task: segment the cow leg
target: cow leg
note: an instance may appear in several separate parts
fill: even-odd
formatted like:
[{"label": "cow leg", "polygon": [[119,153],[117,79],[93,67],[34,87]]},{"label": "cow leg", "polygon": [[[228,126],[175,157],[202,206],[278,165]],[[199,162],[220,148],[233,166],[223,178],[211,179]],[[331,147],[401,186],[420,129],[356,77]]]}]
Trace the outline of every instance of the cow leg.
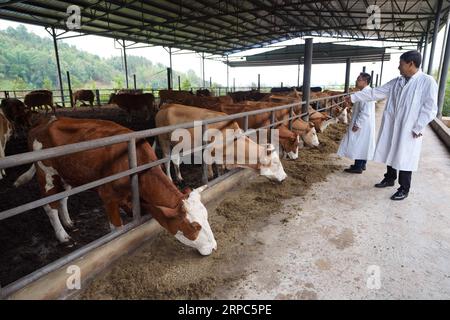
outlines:
[{"label": "cow leg", "polygon": [[207,164],[208,174],[208,179],[211,180],[214,178],[214,174],[213,167],[210,163],[208,166]]},{"label": "cow leg", "polygon": [[70,237],[65,230],[60,221],[57,208],[58,207],[58,203],[54,202],[44,206],[44,209],[46,213],[50,220],[52,226],[55,232],[55,234],[59,242],[64,243],[65,243],[69,242],[71,238]]},{"label": "cow leg", "polygon": [[177,158],[173,159],[174,168],[177,179],[179,182],[183,182],[183,177],[182,177],[180,168],[181,160],[179,157],[175,157]]},{"label": "cow leg", "polygon": [[104,204],[105,210],[109,220],[111,232],[120,228],[124,225],[120,216],[120,204],[123,203],[123,199],[120,195],[113,191],[110,185],[105,185],[98,188],[98,193]]},{"label": "cow leg", "polygon": [[[69,229],[73,229],[74,225],[73,221],[71,219],[68,210],[67,201],[68,203],[68,197],[67,197],[60,200],[59,215],[61,221],[64,227],[65,227]],[[65,190],[67,191],[71,189],[71,186],[64,184]]]},{"label": "cow leg", "polygon": [[[0,146],[0,159],[4,158],[5,156],[5,152],[4,150],[5,146],[1,145]],[[0,169],[0,180],[4,177],[2,176],[6,176],[6,173],[4,169]]]}]

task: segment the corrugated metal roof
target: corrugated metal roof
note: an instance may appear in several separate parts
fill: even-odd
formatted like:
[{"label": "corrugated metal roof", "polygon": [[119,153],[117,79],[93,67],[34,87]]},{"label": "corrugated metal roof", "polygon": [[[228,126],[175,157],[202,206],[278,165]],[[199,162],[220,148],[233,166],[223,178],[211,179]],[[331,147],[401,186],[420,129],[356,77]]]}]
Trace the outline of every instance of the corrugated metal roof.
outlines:
[{"label": "corrugated metal roof", "polygon": [[[70,5],[80,6],[82,16],[80,33],[92,34],[138,42],[222,55],[230,54],[248,49],[261,47],[293,38],[304,36],[323,36],[359,39],[390,40],[419,43],[426,33],[428,20],[430,23],[432,33],[437,4],[439,0],[428,0],[424,1],[408,0],[361,1],[349,0],[326,1],[264,0],[171,0],[112,0],[108,1],[94,0],[76,0],[68,1],[56,0],[10,1],[0,0],[0,19],[4,19],[67,30],[66,21],[69,15],[66,11]],[[374,4],[380,7],[381,26],[377,29],[371,29],[367,8]],[[442,9],[443,17],[440,27],[444,26],[450,6],[449,1],[445,1]]]},{"label": "corrugated metal roof", "polygon": [[[312,64],[322,64],[345,63],[347,58],[350,58],[352,62],[367,62],[388,61],[390,60],[390,54],[385,52],[385,48],[361,46],[345,45],[329,43],[315,43],[313,50],[313,55]],[[291,65],[304,64],[305,45],[294,45],[258,54],[247,56],[245,61],[229,61],[230,67],[272,66],[279,65]]]}]

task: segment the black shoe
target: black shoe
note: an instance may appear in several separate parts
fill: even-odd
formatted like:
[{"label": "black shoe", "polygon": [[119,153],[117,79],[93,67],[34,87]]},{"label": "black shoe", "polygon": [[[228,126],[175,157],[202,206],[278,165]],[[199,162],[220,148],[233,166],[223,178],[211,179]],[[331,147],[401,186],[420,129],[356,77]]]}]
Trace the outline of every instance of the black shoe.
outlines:
[{"label": "black shoe", "polygon": [[393,200],[402,200],[408,197],[408,192],[404,191],[406,190],[400,189],[393,195],[392,195],[390,199]]},{"label": "black shoe", "polygon": [[366,170],[366,166],[363,166],[362,169],[364,172]]},{"label": "black shoe", "polygon": [[381,182],[374,185],[377,188],[383,188],[391,186],[394,186],[395,182],[396,181],[392,180],[383,179]]},{"label": "black shoe", "polygon": [[363,171],[362,169],[356,168],[351,166],[350,168],[344,169],[344,172],[353,173],[361,174]]}]

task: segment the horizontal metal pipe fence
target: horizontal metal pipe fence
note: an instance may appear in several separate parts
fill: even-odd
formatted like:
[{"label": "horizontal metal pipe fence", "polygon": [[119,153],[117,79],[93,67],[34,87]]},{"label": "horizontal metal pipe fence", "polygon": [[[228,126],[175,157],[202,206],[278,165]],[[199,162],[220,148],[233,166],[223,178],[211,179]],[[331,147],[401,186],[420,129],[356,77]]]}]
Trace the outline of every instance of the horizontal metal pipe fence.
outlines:
[{"label": "horizontal metal pipe fence", "polygon": [[[293,113],[294,108],[305,104],[307,102],[301,102],[269,108],[195,121],[164,127],[145,130],[87,141],[45,149],[9,156],[0,160],[0,169],[4,169],[75,153],[99,148],[120,143],[127,143],[130,162],[130,169],[44,198],[10,209],[0,212],[0,220],[2,220],[47,204],[96,187],[127,176],[131,176],[131,185],[133,204],[133,227],[143,223],[139,210],[139,192],[136,178],[138,173],[165,163],[170,169],[170,162],[175,158],[171,155],[156,161],[139,166],[136,165],[136,149],[135,144],[137,140],[152,137],[171,132],[177,129],[186,129],[202,126],[202,136],[208,124],[245,118],[245,122],[248,126],[248,116],[269,112],[273,115],[276,111],[287,109],[294,115],[282,121],[274,121],[273,117],[270,125],[257,129],[244,131],[240,136],[252,134],[256,131],[273,127],[286,121],[291,122],[307,114],[297,114]],[[5,297],[28,284],[44,274],[48,273],[73,260],[123,233],[122,231],[114,231],[108,235],[72,252],[69,256],[64,257],[31,274],[20,279],[4,288],[0,287],[0,297]],[[182,157],[204,150],[213,145],[204,143],[200,146],[183,153]],[[309,103],[341,97],[348,94],[342,94],[331,97],[311,99]],[[206,172],[206,165],[203,161],[203,181],[208,183]],[[344,102],[342,102],[320,109],[327,110]],[[134,184],[132,178],[136,176]]]}]

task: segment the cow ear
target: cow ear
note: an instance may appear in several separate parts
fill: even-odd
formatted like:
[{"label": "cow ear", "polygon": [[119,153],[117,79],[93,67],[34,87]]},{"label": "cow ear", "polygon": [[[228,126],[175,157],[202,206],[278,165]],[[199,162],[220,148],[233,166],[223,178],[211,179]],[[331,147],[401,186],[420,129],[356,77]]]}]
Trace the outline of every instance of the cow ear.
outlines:
[{"label": "cow ear", "polygon": [[178,206],[175,208],[170,208],[162,206],[156,206],[156,208],[157,208],[162,212],[165,217],[169,218],[173,218],[177,216],[179,211],[179,206]]}]

